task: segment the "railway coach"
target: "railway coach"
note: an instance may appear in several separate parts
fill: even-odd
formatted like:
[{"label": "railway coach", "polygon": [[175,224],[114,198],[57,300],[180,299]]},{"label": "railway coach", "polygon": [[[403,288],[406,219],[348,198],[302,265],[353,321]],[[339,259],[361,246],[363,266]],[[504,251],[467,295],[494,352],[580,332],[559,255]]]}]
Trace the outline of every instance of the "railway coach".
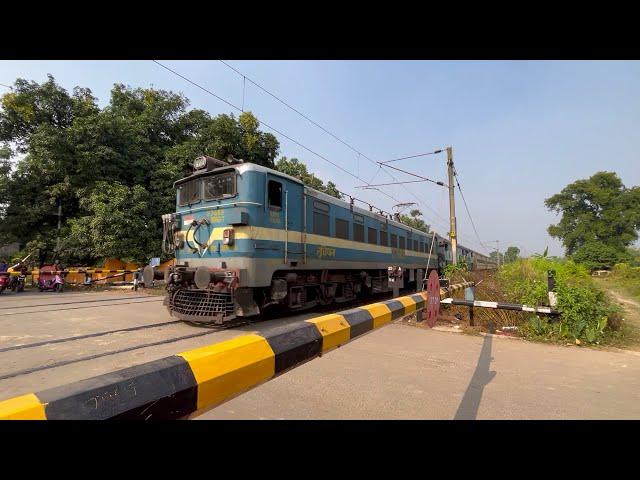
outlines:
[{"label": "railway coach", "polygon": [[[432,236],[376,213],[307,187],[298,179],[271,169],[241,161],[225,162],[209,157],[199,157],[193,164],[194,170],[191,175],[176,182],[177,196],[177,211],[163,216],[163,251],[175,255],[175,264],[167,271],[167,296],[165,302],[171,314],[185,321],[220,325],[240,317],[253,316],[273,308],[281,310],[303,310],[317,306],[343,302],[390,290],[388,266],[400,266],[402,274],[395,286],[417,289],[427,270],[443,268],[444,264],[438,260],[443,238],[434,239],[434,246],[430,254]],[[144,271],[145,283],[151,283],[154,273],[150,266]]]}]

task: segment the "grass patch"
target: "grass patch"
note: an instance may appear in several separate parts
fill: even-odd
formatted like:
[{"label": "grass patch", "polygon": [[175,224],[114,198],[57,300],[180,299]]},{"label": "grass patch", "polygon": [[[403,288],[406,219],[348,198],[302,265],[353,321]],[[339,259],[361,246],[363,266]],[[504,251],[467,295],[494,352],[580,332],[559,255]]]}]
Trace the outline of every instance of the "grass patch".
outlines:
[{"label": "grass patch", "polygon": [[607,283],[631,297],[635,300],[640,302],[640,267],[633,267],[627,264],[616,264],[608,277],[604,277]]},{"label": "grass patch", "polygon": [[[640,330],[626,318],[623,308],[611,301],[606,293],[590,275],[586,268],[569,260],[561,260],[544,257],[525,258],[502,266],[498,272],[469,272],[459,271],[451,272],[451,282],[476,281],[476,298],[482,300],[517,303],[532,306],[548,306],[547,270],[556,270],[556,290],[558,298],[557,309],[563,312],[559,322],[553,322],[550,317],[523,312],[480,308],[474,309],[474,327],[469,327],[471,334],[476,327],[484,331],[499,330],[507,326],[517,326],[516,335],[536,342],[562,344],[605,345],[625,347],[640,341]],[[469,307],[444,307],[447,315],[458,315],[469,325]],[[454,296],[464,298],[464,292],[456,292]]]}]

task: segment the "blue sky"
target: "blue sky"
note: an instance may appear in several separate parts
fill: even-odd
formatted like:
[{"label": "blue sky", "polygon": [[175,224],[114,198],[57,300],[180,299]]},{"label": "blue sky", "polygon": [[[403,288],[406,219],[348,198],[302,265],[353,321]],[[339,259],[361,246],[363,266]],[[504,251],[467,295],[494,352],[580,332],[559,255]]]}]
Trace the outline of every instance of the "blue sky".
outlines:
[{"label": "blue sky", "polygon": [[[551,254],[563,254],[561,244],[547,235],[546,228],[557,219],[543,207],[543,200],[576,179],[585,178],[600,170],[616,171],[627,186],[640,185],[640,62],[504,61],[227,61],[233,66],[372,159],[381,160],[420,153],[452,145],[460,181],[481,240],[487,245],[499,239],[501,250],[515,244],[526,254],[541,252],[548,245]],[[106,103],[113,83],[180,91],[191,100],[191,107],[204,109],[213,114],[232,112],[228,106],[150,61],[0,61],[0,83],[12,84],[17,76],[42,82],[50,72],[68,90],[77,85],[91,88],[102,104]],[[266,122],[362,178],[371,180],[378,168],[247,82],[244,106]],[[218,61],[167,61],[163,63],[236,105],[242,105],[243,78]],[[377,192],[355,189],[361,183],[281,136],[281,155],[302,159],[317,176],[335,181],[339,188],[390,212],[393,201]],[[417,202],[426,219],[438,233],[447,234],[448,203],[445,189],[429,183],[387,187],[383,190],[403,202]],[[401,161],[394,165],[446,182],[445,154]],[[482,250],[463,205],[457,195],[457,217],[461,244]],[[379,171],[372,183],[393,181],[386,173]]]}]

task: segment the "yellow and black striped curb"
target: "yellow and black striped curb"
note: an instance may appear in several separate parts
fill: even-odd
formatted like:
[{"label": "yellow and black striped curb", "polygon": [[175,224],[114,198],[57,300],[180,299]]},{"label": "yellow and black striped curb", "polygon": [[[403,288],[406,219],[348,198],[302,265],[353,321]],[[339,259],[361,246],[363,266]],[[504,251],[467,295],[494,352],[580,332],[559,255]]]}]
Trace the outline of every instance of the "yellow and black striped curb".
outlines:
[{"label": "yellow and black striped curb", "polygon": [[86,419],[176,419],[197,415],[332,349],[344,344],[365,333],[380,327],[426,306],[427,294],[423,292],[286,325],[258,328],[257,332],[103,375],[35,393],[30,393],[0,402],[0,419]]}]

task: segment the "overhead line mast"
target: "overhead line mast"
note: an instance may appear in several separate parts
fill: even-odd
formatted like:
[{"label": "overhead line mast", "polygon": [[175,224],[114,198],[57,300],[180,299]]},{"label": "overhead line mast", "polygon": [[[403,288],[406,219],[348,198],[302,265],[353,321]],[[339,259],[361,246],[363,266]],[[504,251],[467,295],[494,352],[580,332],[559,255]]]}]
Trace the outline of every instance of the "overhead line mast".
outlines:
[{"label": "overhead line mast", "polygon": [[455,189],[454,172],[453,155],[452,146],[446,147],[447,155],[448,184],[449,196],[450,218],[450,230],[449,234],[450,238],[452,254],[452,262],[455,266],[457,263],[457,226],[455,210]]}]

